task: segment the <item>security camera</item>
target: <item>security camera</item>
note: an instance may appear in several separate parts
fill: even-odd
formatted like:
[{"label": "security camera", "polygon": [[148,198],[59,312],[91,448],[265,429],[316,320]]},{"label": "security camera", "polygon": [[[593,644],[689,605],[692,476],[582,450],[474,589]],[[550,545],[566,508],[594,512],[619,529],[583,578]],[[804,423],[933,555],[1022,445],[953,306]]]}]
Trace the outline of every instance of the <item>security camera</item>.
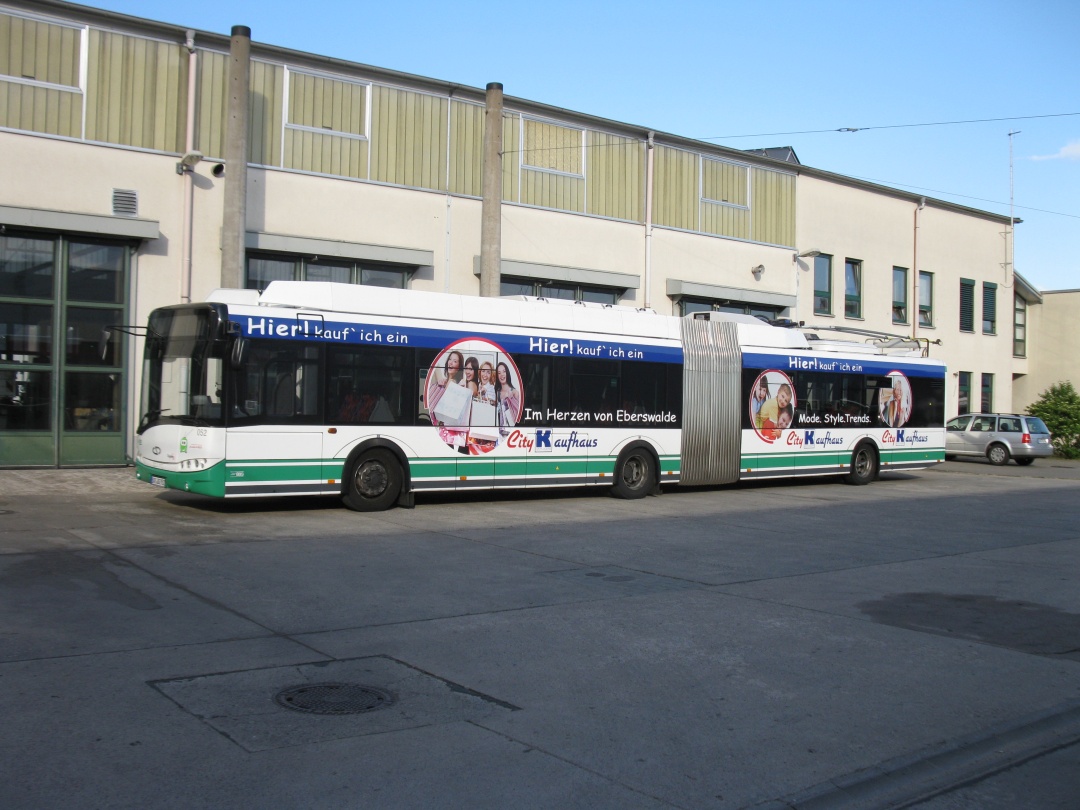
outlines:
[{"label": "security camera", "polygon": [[198,151],[191,151],[184,154],[176,165],[177,174],[181,175],[188,171],[192,171],[194,166],[203,159],[203,154]]},{"label": "security camera", "polygon": [[218,163],[213,166],[211,170],[211,174],[216,178],[221,178],[225,176],[226,167],[224,163]]}]

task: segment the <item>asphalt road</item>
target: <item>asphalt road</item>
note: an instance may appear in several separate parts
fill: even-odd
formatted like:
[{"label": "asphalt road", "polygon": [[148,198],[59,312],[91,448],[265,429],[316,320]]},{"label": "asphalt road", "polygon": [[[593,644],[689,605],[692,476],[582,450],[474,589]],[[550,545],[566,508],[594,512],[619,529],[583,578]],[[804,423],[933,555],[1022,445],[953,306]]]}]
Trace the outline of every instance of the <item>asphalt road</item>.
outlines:
[{"label": "asphalt road", "polygon": [[[894,473],[865,488],[813,480],[670,492],[630,503],[590,490],[420,499],[416,509],[360,516],[329,500],[213,501],[139,484],[130,469],[0,471],[0,797],[1,808],[598,808],[1076,808],[1080,782],[1080,465],[1051,458],[1025,469],[958,460],[915,475]],[[369,712],[325,715],[296,711],[306,703],[329,711],[366,706]]]}]

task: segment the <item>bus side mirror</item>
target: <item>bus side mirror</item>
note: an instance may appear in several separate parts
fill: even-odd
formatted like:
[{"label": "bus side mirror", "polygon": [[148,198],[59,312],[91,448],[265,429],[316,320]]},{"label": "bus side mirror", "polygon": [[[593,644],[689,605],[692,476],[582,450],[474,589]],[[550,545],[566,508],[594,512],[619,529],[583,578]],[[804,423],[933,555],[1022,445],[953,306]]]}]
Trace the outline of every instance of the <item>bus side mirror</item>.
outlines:
[{"label": "bus side mirror", "polygon": [[233,342],[230,357],[230,365],[235,370],[242,368],[245,362],[246,358],[248,343],[246,338],[237,336]]}]

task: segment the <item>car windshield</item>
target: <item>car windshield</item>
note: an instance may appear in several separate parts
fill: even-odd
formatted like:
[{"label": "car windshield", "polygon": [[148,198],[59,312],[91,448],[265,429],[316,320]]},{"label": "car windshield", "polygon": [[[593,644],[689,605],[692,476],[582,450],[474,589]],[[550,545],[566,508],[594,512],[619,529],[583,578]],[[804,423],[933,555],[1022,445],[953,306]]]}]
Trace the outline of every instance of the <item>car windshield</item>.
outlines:
[{"label": "car windshield", "polygon": [[1049,434],[1050,432],[1041,419],[1030,416],[1026,418],[1029,433],[1034,434]]}]

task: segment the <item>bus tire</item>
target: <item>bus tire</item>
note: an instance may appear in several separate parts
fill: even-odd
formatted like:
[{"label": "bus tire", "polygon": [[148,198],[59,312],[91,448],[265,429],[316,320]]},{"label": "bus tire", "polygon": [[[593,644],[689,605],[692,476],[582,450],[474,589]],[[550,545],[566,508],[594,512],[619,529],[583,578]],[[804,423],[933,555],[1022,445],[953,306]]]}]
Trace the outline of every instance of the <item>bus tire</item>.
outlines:
[{"label": "bus tire", "polygon": [[365,452],[357,458],[351,467],[343,500],[346,506],[356,511],[364,512],[381,511],[387,509],[397,501],[402,488],[404,478],[401,466],[392,452],[386,449],[377,448]]},{"label": "bus tire", "polygon": [[650,451],[645,446],[639,445],[623,450],[616,463],[612,492],[616,497],[629,500],[643,498],[655,489],[657,477],[656,464]]},{"label": "bus tire", "polygon": [[989,446],[986,452],[987,458],[992,465],[999,466],[1007,465],[1010,459],[1010,454],[1005,445],[998,443],[994,443]]},{"label": "bus tire", "polygon": [[853,485],[866,485],[877,479],[879,471],[879,457],[875,446],[870,441],[864,441],[858,445],[853,452],[851,459],[850,471],[845,477],[846,482]]}]

